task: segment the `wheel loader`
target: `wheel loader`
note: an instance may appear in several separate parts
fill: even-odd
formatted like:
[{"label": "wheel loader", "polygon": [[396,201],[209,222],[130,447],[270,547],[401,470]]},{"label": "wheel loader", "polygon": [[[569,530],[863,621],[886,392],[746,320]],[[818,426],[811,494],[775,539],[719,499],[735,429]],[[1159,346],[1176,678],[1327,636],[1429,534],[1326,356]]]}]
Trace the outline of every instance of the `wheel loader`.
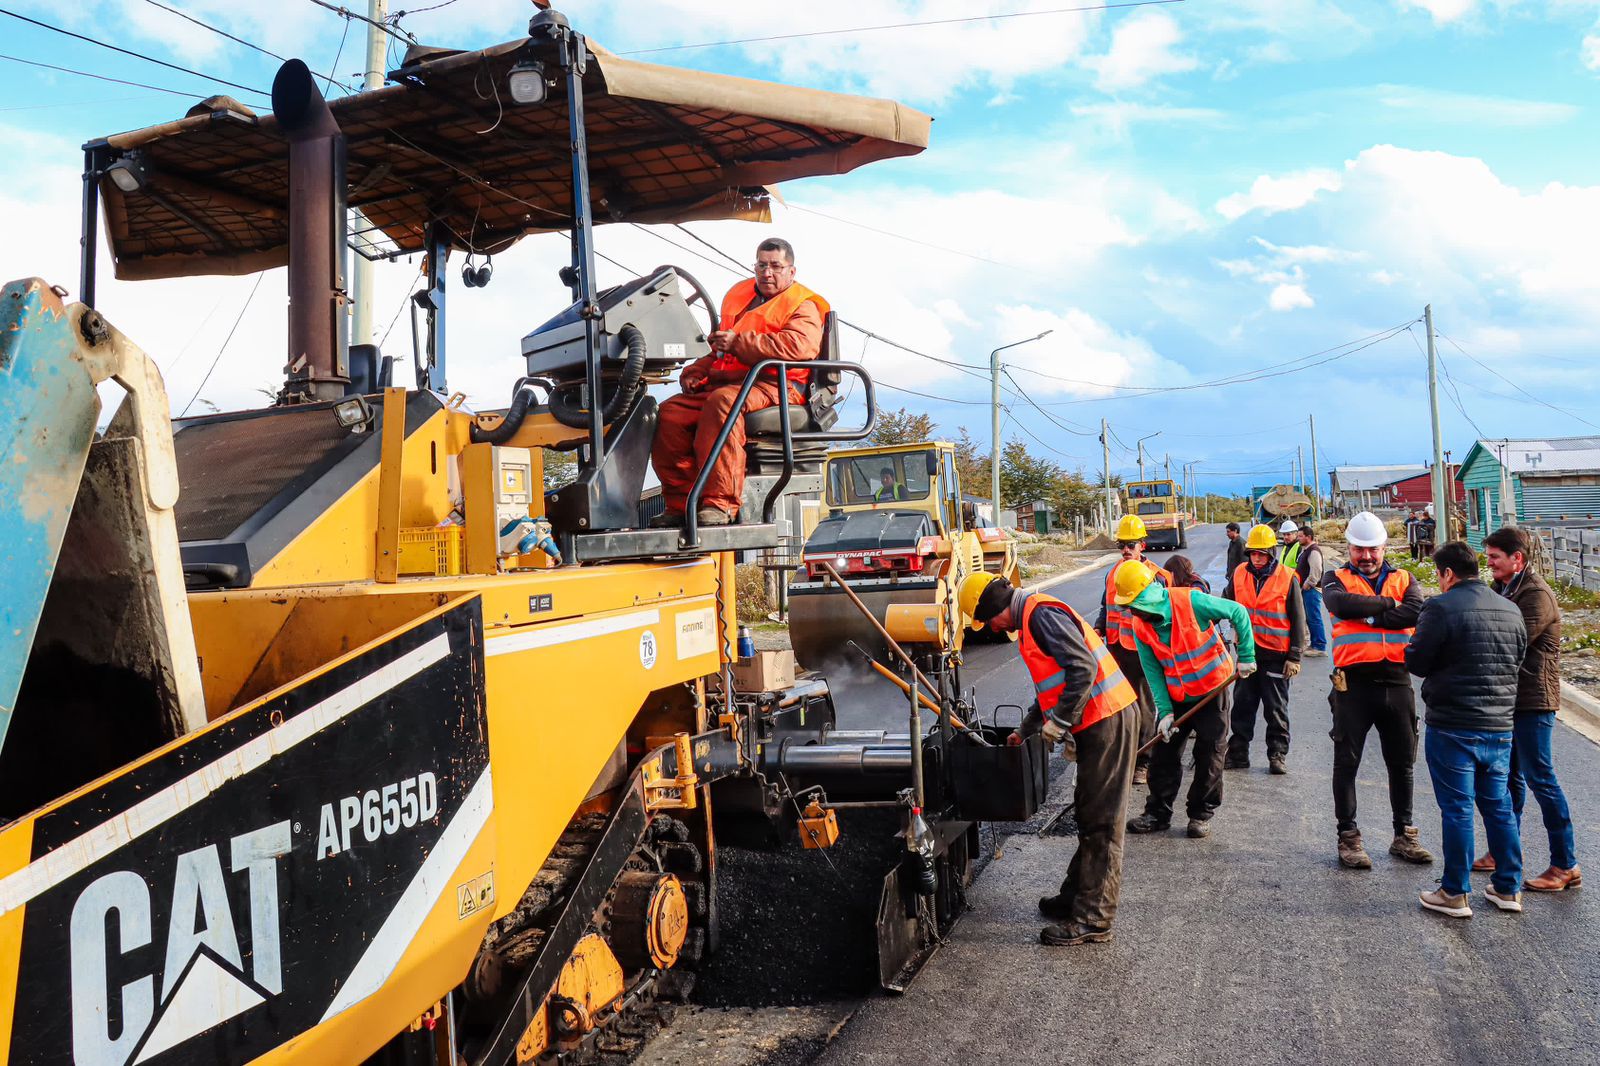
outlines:
[{"label": "wheel loader", "polygon": [[[885,639],[845,593],[841,580],[867,605],[876,621],[900,639],[949,645],[958,651],[969,630],[955,608],[956,591],[965,575],[981,569],[996,573],[1015,586],[1021,585],[1015,538],[979,517],[975,503],[963,498],[953,443],[931,442],[839,449],[828,453],[823,476],[828,514],[806,539],[799,571],[789,586],[790,636],[796,659],[804,667],[819,670],[863,652],[878,659],[886,655]],[[824,568],[831,565],[839,581]]]},{"label": "wheel loader", "polygon": [[[648,389],[705,349],[714,300],[686,271],[665,265],[606,290],[596,286],[594,224],[766,217],[771,184],[921,151],[930,119],[897,104],[663,67],[613,57],[546,8],[522,38],[478,51],[412,48],[385,87],[328,103],[299,59],[277,72],[270,115],[215,96],[170,122],[87,144],[78,297],[33,278],[0,289],[0,513],[9,532],[0,615],[0,1048],[7,1063],[533,1063],[626,1061],[717,945],[717,806],[754,807],[802,827],[808,847],[833,841],[839,804],[859,801],[896,812],[900,856],[884,874],[876,928],[883,984],[901,986],[959,911],[980,819],[1027,816],[1043,788],[1043,746],[980,728],[947,672],[912,684],[905,735],[838,732],[824,679],[775,694],[734,691],[733,553],[777,544],[773,508],[811,448],[867,435],[875,409],[867,373],[822,353],[803,406],[751,431],[750,480],[766,494],[734,526],[642,529],[638,502],[657,406]],[[271,407],[172,420],[158,364],[95,308],[102,237],[120,281],[289,268],[284,383]],[[480,414],[447,387],[447,263],[452,252],[483,259],[534,233],[565,233],[571,305],[508,345],[507,402]],[[395,357],[344,338],[347,208],[365,218],[361,254],[424,258],[423,283],[412,299],[414,388],[394,385]],[[545,493],[541,458],[548,447],[576,453],[575,479]],[[837,381],[857,375],[866,416],[838,429]],[[932,696],[940,717],[925,730],[915,707]],[[101,389],[122,395],[103,419]]]}]

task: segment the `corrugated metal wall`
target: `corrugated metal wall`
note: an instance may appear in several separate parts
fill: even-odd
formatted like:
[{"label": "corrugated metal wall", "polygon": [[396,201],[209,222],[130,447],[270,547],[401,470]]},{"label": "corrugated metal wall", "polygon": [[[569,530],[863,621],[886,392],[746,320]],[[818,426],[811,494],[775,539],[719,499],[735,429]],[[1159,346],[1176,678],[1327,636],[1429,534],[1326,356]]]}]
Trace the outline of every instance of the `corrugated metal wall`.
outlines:
[{"label": "corrugated metal wall", "polygon": [[1529,479],[1523,482],[1522,515],[1528,519],[1545,518],[1576,518],[1600,516],[1600,485],[1568,485],[1542,484],[1536,479]]}]

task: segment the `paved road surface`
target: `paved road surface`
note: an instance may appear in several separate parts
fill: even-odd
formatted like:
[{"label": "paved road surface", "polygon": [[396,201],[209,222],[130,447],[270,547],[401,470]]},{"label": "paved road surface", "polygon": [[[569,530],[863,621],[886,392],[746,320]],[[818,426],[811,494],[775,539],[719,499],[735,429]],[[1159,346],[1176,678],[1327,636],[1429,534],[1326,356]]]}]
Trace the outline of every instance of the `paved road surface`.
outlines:
[{"label": "paved road surface", "polygon": [[[1389,820],[1382,762],[1373,739],[1362,768],[1360,805],[1376,868],[1358,873],[1338,868],[1331,806],[1326,661],[1314,660],[1292,689],[1291,775],[1270,778],[1263,768],[1231,772],[1210,839],[1191,842],[1179,831],[1129,839],[1122,904],[1114,943],[1063,950],[1040,947],[1035,900],[1055,888],[1076,844],[1070,837],[1014,837],[975,885],[971,912],[904,997],[869,999],[818,1061],[830,1064],[941,1062],[1334,1063],[1600,1063],[1600,884],[1552,896],[1526,895],[1523,915],[1500,914],[1483,903],[1477,875],[1474,919],[1461,922],[1419,910],[1416,894],[1433,886],[1439,867],[1414,867],[1389,858],[1381,846]],[[1600,748],[1561,725],[1556,738],[1556,763],[1574,810],[1580,857],[1600,872]],[[967,676],[978,684],[981,705],[1027,701],[1030,686],[1013,650],[995,647],[975,654]],[[1219,526],[1194,532],[1190,555],[1218,590],[1223,543]],[[1425,843],[1437,851],[1440,823],[1424,764],[1418,763],[1415,813]],[[1104,574],[1073,580],[1052,591],[1084,612],[1097,605]],[[1549,852],[1531,799],[1523,847],[1531,873],[1544,869]]]}]

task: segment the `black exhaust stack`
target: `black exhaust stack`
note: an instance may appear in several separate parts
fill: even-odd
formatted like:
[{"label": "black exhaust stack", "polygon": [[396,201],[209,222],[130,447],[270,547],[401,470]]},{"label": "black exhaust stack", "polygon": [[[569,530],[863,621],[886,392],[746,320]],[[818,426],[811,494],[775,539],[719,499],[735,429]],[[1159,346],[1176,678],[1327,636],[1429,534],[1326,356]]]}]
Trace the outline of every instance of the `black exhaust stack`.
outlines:
[{"label": "black exhaust stack", "polygon": [[342,399],[349,384],[347,336],[344,326],[346,292],[346,144],[342,133],[312,75],[304,62],[294,58],[280,67],[272,87],[273,112],[289,144],[289,169],[288,360],[285,383],[278,402],[287,404]]}]

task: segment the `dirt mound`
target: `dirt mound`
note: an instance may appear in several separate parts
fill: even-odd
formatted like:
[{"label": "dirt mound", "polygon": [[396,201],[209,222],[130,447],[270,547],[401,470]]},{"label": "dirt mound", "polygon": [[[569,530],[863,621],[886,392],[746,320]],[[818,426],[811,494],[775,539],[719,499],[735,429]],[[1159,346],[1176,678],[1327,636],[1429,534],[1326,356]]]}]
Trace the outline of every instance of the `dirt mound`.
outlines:
[{"label": "dirt mound", "polygon": [[1104,532],[1096,533],[1096,534],[1088,540],[1082,546],[1084,550],[1103,550],[1114,549],[1118,546],[1116,540]]}]

